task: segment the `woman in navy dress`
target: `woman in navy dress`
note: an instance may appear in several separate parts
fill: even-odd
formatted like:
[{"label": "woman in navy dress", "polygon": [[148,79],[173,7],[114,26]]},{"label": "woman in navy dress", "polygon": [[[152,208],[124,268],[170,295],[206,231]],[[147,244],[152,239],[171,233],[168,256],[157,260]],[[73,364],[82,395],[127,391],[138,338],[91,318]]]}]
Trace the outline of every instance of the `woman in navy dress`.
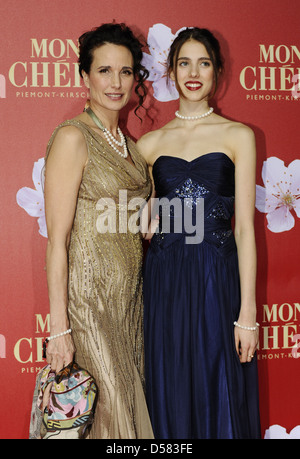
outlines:
[{"label": "woman in navy dress", "polygon": [[[216,89],[222,66],[219,43],[207,29],[184,29],[173,42],[169,56],[169,77],[174,80],[180,96],[179,109],[174,119],[160,129],[147,134],[140,139],[138,146],[146,160],[152,177],[159,210],[159,222],[147,252],[144,270],[144,306],[146,395],[155,437],[163,439],[260,438],[256,350],[258,339],[255,290],[256,276],[256,252],[254,227],[256,154],[254,133],[249,127],[217,115],[209,106],[209,101]],[[182,203],[181,212],[169,202],[175,198]],[[235,218],[234,231],[230,223],[234,214]]]}]

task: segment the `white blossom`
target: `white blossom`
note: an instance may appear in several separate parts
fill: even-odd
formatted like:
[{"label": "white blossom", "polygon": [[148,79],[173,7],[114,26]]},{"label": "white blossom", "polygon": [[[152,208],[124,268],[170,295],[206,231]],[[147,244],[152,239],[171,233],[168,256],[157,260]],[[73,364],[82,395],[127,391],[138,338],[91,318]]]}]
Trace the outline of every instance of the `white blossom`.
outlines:
[{"label": "white blossom", "polygon": [[24,209],[30,216],[38,218],[39,232],[43,237],[47,237],[47,230],[45,217],[44,200],[44,195],[42,185],[42,176],[44,164],[44,158],[40,158],[36,163],[35,161],[32,174],[32,178],[35,188],[33,189],[28,187],[24,187],[20,189],[17,193],[16,197],[18,205]]},{"label": "white blossom", "polygon": [[180,31],[185,29],[186,27],[179,29],[174,35],[171,30],[171,29],[163,24],[155,24],[153,27],[149,28],[148,37],[148,42],[150,54],[143,53],[143,59],[142,63],[146,67],[150,74],[148,80],[153,82],[152,86],[154,92],[153,96],[159,101],[164,102],[178,99],[179,95],[174,82],[167,76],[167,62],[170,46]]},{"label": "white blossom", "polygon": [[277,233],[291,230],[295,224],[294,212],[297,217],[300,217],[300,160],[295,160],[290,163],[288,167],[285,166],[283,161],[276,157],[270,157],[263,163],[262,172],[262,176],[264,187],[256,184],[256,207],[259,211],[267,214],[266,216],[268,223],[267,227],[271,231]]},{"label": "white blossom", "polygon": [[297,426],[290,431],[290,433],[287,433],[286,429],[283,427],[279,425],[271,425],[265,432],[264,440],[265,439],[300,439],[300,426]]}]

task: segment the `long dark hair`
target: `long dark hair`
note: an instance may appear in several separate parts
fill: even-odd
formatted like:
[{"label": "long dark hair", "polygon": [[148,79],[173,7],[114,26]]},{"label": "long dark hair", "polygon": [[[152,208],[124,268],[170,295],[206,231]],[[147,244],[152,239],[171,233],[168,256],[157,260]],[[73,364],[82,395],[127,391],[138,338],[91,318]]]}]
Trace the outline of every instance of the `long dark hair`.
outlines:
[{"label": "long dark hair", "polygon": [[208,53],[213,65],[214,72],[214,76],[215,84],[212,96],[214,95],[218,86],[219,80],[221,73],[224,69],[223,60],[220,49],[219,41],[217,39],[208,29],[195,27],[193,28],[187,28],[181,31],[175,39],[171,45],[168,57],[168,67],[169,71],[173,69],[176,81],[177,79],[177,74],[176,65],[179,53],[181,48],[185,42],[191,40],[195,40],[199,42],[204,45]]},{"label": "long dark hair", "polygon": [[136,112],[142,106],[147,94],[147,88],[144,83],[149,76],[149,72],[141,63],[143,56],[142,50],[143,46],[142,42],[137,38],[134,35],[130,28],[122,23],[106,23],[80,36],[79,41],[79,71],[81,78],[83,71],[88,74],[89,74],[93,58],[93,51],[102,45],[108,43],[125,46],[131,53],[133,57],[133,71],[135,80],[138,84],[134,88],[139,100],[139,104],[133,112],[138,116]]}]

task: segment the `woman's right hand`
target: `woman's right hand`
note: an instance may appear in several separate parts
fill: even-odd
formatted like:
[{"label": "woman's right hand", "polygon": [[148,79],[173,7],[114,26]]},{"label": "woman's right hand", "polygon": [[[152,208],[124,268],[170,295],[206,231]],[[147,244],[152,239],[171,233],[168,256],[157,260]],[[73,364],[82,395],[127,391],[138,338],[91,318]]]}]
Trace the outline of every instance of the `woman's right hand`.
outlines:
[{"label": "woman's right hand", "polygon": [[73,361],[75,352],[75,346],[71,334],[67,334],[49,341],[46,352],[46,359],[48,364],[50,364],[52,370],[57,373]]},{"label": "woman's right hand", "polygon": [[159,225],[159,217],[157,214],[154,219],[152,219],[149,226],[148,233],[144,235],[144,239],[147,240],[148,240],[152,239],[153,235],[157,232]]}]

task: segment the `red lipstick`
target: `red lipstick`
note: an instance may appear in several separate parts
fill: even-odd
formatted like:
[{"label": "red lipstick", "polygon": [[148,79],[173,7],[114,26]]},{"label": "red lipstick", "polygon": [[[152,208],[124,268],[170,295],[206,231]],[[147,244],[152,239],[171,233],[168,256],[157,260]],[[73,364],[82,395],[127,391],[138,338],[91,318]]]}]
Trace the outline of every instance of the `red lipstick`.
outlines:
[{"label": "red lipstick", "polygon": [[195,91],[199,90],[202,86],[202,82],[201,84],[199,81],[189,81],[185,83],[186,88],[191,91]]}]

